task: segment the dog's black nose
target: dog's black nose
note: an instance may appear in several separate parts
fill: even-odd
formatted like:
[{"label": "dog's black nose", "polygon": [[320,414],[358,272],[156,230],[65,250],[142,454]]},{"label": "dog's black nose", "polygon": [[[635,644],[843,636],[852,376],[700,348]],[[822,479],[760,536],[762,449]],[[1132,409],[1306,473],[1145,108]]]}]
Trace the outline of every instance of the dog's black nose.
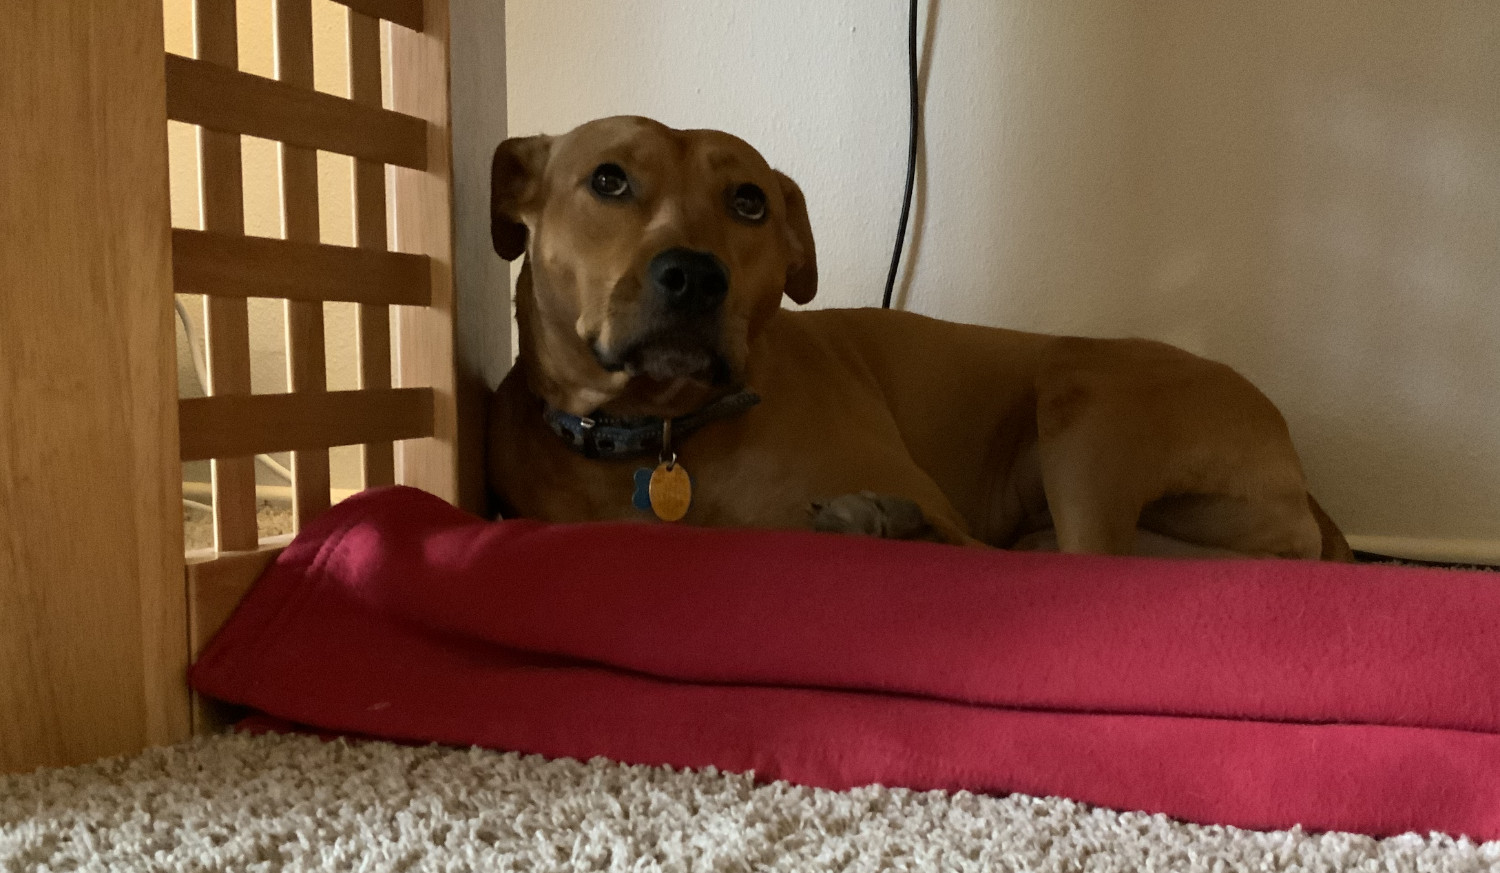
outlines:
[{"label": "dog's black nose", "polygon": [[718,308],[728,292],[728,271],[719,259],[712,254],[683,248],[673,248],[659,254],[648,264],[647,273],[650,284],[663,298],[669,307],[685,314],[702,314]]}]

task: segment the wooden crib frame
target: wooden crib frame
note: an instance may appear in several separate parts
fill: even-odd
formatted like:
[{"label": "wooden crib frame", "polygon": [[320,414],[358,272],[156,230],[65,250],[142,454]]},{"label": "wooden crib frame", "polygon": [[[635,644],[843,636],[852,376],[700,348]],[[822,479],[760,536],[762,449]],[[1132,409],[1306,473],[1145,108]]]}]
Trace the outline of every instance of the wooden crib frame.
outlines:
[{"label": "wooden crib frame", "polygon": [[[276,0],[277,80],[238,70],[235,0],[195,0],[196,59],[165,54],[161,3],[124,0],[86,4],[27,0],[0,32],[3,108],[6,141],[0,145],[1,360],[0,497],[0,611],[0,772],[77,762],[176,740],[212,726],[211,712],[189,699],[183,670],[285,540],[257,539],[254,455],[293,452],[293,514],[300,525],[329,507],[329,446],[364,445],[364,485],[405,482],[477,511],[482,508],[481,437],[482,383],[460,373],[455,290],[447,0],[336,0],[349,9],[350,100],[314,91],[311,0]],[[240,134],[280,141],[284,240],[244,236]],[[251,394],[247,297],[286,299],[288,394]],[[168,118],[200,126],[202,230],[171,229],[166,158]],[[316,150],[354,157],[356,248],[319,243]],[[173,291],[205,294],[209,397],[177,400]],[[358,303],[359,390],[326,390],[323,301]],[[183,556],[181,461],[212,459],[215,550]],[[380,20],[389,21],[393,105],[382,108]],[[397,240],[387,241],[387,166]],[[503,314],[505,299],[482,303]]]}]

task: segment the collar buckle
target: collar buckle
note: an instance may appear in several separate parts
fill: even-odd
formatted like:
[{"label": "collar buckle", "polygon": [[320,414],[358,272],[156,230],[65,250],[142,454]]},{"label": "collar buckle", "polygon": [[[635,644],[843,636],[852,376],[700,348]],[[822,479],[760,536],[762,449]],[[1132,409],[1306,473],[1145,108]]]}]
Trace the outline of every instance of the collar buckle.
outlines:
[{"label": "collar buckle", "polygon": [[585,457],[595,459],[599,457],[599,451],[597,443],[596,427],[597,421],[591,417],[585,416],[579,418],[579,430],[582,443],[581,448]]}]

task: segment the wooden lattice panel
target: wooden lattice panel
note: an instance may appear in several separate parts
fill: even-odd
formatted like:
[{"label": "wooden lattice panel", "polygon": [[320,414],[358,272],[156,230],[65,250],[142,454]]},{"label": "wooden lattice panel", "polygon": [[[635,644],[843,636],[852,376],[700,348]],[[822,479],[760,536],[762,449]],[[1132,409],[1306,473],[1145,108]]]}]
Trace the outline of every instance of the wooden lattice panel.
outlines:
[{"label": "wooden lattice panel", "polygon": [[[167,117],[199,127],[201,227],[173,230],[174,291],[205,296],[206,396],[179,401],[181,459],[213,461],[214,551],[189,558],[190,639],[195,650],[207,640],[233,602],[282,543],[257,538],[255,457],[290,450],[294,520],[299,528],[330,505],[330,447],[361,445],[364,487],[404,481],[456,501],[451,226],[447,115],[447,12],[444,0],[347,0],[348,99],[314,89],[314,0],[274,0],[275,78],[255,75],[239,68],[236,0],[194,0],[195,58],[166,55]],[[277,142],[282,238],[246,236],[241,148],[243,135]],[[252,394],[248,299],[269,298],[284,300],[288,393]],[[320,241],[318,151],[352,158],[353,247]],[[357,304],[357,390],[328,390],[323,305],[332,300]],[[388,26],[393,102],[382,100],[382,26]],[[388,239],[388,207],[392,207],[397,240]]]},{"label": "wooden lattice panel", "polygon": [[[447,187],[447,178],[428,179],[434,126],[428,120],[382,107],[379,15],[407,30],[403,51],[419,60],[401,80],[403,94],[418,95],[447,84],[423,75],[439,42],[411,31],[424,25],[424,4],[410,0],[348,2],[349,99],[320,92],[313,88],[313,21],[311,0],[277,0],[275,7],[276,79],[239,70],[234,0],[196,0],[195,16],[196,59],[167,55],[168,117],[201,127],[200,186],[204,227],[173,231],[175,291],[205,295],[209,397],[182,400],[183,460],[210,458],[214,463],[215,541],[219,552],[255,549],[254,456],[294,446],[292,491],[299,526],[326,509],[329,499],[328,447],[357,443],[365,446],[365,485],[396,481],[393,440],[432,436],[450,427],[436,420],[434,389],[444,390],[442,378],[416,389],[393,389],[390,305],[412,307],[417,323],[452,318],[448,310],[422,315],[434,302],[433,277],[451,283],[450,272],[434,266],[432,254],[388,251],[385,166],[396,165],[421,176],[408,185]],[[274,139],[279,145],[283,239],[247,237],[244,230],[240,135]],[[285,301],[289,397],[250,394],[248,321],[245,298],[271,296]],[[317,149],[354,157],[355,249],[319,242]],[[359,392],[327,392],[323,306],[326,301],[357,302]],[[450,355],[429,365],[432,372],[452,368]],[[438,263],[447,264],[448,252],[440,249]]]}]

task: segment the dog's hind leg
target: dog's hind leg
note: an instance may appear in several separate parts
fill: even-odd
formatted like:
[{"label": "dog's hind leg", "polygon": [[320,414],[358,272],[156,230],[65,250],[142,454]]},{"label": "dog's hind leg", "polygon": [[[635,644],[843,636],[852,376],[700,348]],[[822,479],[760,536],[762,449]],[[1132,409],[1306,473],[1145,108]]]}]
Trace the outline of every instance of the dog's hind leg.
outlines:
[{"label": "dog's hind leg", "polygon": [[1306,494],[1293,491],[1283,495],[1260,495],[1254,498],[1217,494],[1192,494],[1165,497],[1144,508],[1140,527],[1174,539],[1206,547],[1226,549],[1252,556],[1316,559],[1323,556],[1323,534]]},{"label": "dog's hind leg", "polygon": [[1321,536],[1321,560],[1345,562],[1355,562],[1355,557],[1349,543],[1340,529],[1313,497],[1309,493],[1308,498],[1309,507],[1319,527]]},{"label": "dog's hind leg", "polygon": [[1054,525],[1058,550],[1063,552],[1128,555],[1135,552],[1138,520],[1147,498],[1129,483],[1103,475],[1105,471],[1091,465],[1068,466],[1060,464],[1063,468],[1044,475],[1044,486]]},{"label": "dog's hind leg", "polygon": [[1129,555],[1135,551],[1138,521],[1143,507],[1157,495],[1157,484],[1153,479],[1154,459],[1133,456],[1130,446],[1143,443],[1124,439],[1098,439],[1099,428],[1090,428],[1087,422],[1075,420],[1062,428],[1048,429],[1039,445],[1042,485],[1060,552]]}]

